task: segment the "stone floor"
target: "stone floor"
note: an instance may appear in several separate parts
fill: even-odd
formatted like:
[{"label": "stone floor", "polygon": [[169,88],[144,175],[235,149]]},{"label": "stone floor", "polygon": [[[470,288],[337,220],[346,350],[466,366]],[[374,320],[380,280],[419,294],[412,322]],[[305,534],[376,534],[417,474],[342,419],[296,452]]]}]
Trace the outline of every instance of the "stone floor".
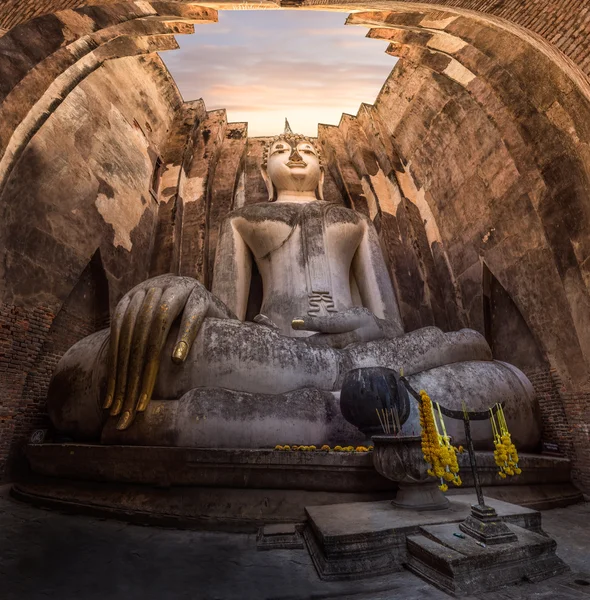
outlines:
[{"label": "stone floor", "polygon": [[[135,526],[116,521],[66,515],[30,507],[10,499],[6,487],[0,487],[0,599],[5,600],[137,600],[294,600],[331,598],[341,600],[432,600],[449,598],[407,571],[365,581],[325,583],[319,580],[306,550],[288,550],[257,552],[254,535],[183,531]],[[572,567],[572,572],[558,578],[533,585],[524,584],[481,596],[480,600],[590,600],[590,503],[543,512],[543,528],[558,541],[558,554]]]}]

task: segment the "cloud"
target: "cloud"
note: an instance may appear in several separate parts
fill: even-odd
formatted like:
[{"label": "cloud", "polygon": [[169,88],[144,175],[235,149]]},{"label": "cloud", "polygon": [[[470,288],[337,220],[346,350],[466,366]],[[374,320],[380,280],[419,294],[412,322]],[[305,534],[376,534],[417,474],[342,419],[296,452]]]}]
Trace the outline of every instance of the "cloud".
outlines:
[{"label": "cloud", "polygon": [[276,135],[278,113],[300,122],[297,126],[302,133],[315,134],[318,121],[337,124],[343,111],[355,113],[362,102],[372,103],[397,60],[383,53],[388,43],[365,39],[366,29],[357,27],[344,27],[345,13],[277,11],[219,11],[221,28],[215,25],[197,26],[195,35],[179,37],[180,50],[164,53],[163,57],[185,99],[203,98],[209,109],[226,108],[231,121],[248,121],[250,136]]}]

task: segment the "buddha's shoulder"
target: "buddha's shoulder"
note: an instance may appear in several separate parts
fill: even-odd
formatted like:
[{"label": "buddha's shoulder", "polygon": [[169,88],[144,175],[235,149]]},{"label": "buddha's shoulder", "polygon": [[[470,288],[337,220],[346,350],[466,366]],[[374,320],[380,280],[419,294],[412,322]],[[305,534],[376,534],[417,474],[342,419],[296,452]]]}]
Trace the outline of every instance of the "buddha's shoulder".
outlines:
[{"label": "buddha's shoulder", "polygon": [[329,203],[326,209],[326,223],[329,224],[343,223],[358,224],[365,220],[365,216],[341,204],[333,203]]}]

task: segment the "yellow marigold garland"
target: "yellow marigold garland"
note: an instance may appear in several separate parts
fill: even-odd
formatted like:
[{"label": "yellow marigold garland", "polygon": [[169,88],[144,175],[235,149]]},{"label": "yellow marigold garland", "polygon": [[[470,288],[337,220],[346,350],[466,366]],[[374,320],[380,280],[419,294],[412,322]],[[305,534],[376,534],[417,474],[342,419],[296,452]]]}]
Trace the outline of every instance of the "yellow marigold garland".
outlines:
[{"label": "yellow marigold garland", "polygon": [[459,470],[456,454],[458,449],[451,445],[449,435],[448,437],[440,409],[437,403],[441,427],[444,434],[440,434],[436,421],[432,402],[426,391],[421,390],[420,394],[421,400],[419,404],[419,416],[422,433],[422,449],[425,461],[431,465],[427,471],[429,475],[439,478],[441,482],[439,488],[444,492],[448,490],[448,482],[452,482],[456,487],[463,484],[458,474]]},{"label": "yellow marigold garland", "polygon": [[281,451],[309,451],[350,452],[363,453],[373,451],[373,446],[357,446],[356,448],[353,446],[342,446],[338,445],[333,448],[325,444],[318,449],[315,445],[308,446],[302,445],[276,445],[274,450]]},{"label": "yellow marigold garland", "polygon": [[506,421],[502,406],[498,404],[495,418],[493,409],[490,409],[490,418],[494,440],[495,449],[494,454],[495,461],[499,469],[498,475],[504,480],[507,476],[521,475],[522,471],[518,465],[518,454],[515,446],[512,442]]}]

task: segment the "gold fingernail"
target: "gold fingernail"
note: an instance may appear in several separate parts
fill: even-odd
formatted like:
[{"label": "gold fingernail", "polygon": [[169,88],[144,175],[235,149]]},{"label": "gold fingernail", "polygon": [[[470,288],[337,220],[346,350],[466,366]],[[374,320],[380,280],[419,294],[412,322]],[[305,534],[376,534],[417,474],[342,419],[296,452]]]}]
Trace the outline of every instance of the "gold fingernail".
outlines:
[{"label": "gold fingernail", "polygon": [[123,405],[123,397],[121,396],[117,396],[111,410],[110,415],[112,416],[116,416],[121,412]]},{"label": "gold fingernail", "polygon": [[172,360],[177,364],[184,362],[188,353],[188,345],[185,341],[180,341],[176,346],[173,353]]},{"label": "gold fingernail", "polygon": [[131,411],[126,410],[123,414],[117,425],[117,430],[125,430],[131,424],[132,420],[132,415]]},{"label": "gold fingernail", "polygon": [[107,409],[110,408],[113,402],[113,396],[114,395],[111,394],[107,395],[105,401],[103,405],[103,409]]},{"label": "gold fingernail", "polygon": [[295,328],[306,325],[305,324],[305,321],[302,319],[293,319],[292,322],[292,327]]},{"label": "gold fingernail", "polygon": [[149,403],[147,394],[145,393],[141,395],[141,396],[138,403],[137,410],[138,412],[142,412],[145,411]]}]

